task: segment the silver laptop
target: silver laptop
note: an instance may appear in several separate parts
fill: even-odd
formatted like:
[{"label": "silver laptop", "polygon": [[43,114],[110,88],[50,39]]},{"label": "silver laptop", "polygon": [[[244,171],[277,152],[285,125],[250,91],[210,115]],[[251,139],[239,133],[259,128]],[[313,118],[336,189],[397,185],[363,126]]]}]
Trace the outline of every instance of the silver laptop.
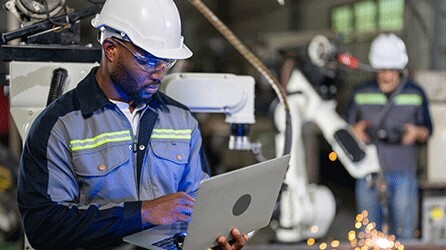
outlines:
[{"label": "silver laptop", "polygon": [[177,223],[170,225],[158,226],[124,237],[123,241],[148,249],[181,249],[186,250],[207,249],[217,245],[216,239],[220,236],[224,236],[228,239],[232,239],[231,230],[236,227],[244,234],[264,227],[269,224],[290,159],[290,155],[286,155],[208,178],[202,181],[198,192],[194,210],[189,225],[185,223]]}]

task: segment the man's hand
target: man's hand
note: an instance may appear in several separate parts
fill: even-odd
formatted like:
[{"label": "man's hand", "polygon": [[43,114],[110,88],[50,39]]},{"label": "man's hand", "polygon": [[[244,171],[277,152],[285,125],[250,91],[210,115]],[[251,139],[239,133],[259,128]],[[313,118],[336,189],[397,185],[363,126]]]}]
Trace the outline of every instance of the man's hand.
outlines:
[{"label": "man's hand", "polygon": [[423,142],[427,140],[429,136],[429,130],[425,127],[421,126],[417,126],[413,124],[408,123],[404,125],[404,133],[402,136],[401,144],[406,145],[412,145],[417,142]]},{"label": "man's hand", "polygon": [[370,143],[371,140],[369,136],[367,135],[366,130],[369,126],[370,128],[370,122],[368,121],[362,120],[354,124],[352,124],[352,128],[354,133],[357,138],[365,143]]},{"label": "man's hand", "polygon": [[234,228],[231,232],[235,240],[236,241],[230,244],[224,236],[222,236],[217,239],[220,249],[227,250],[237,250],[243,248],[247,242],[249,238],[248,239],[248,235],[242,235],[238,229]]},{"label": "man's hand", "polygon": [[142,206],[141,213],[143,223],[149,223],[153,225],[163,225],[170,224],[181,221],[184,222],[189,222],[195,203],[195,199],[183,192],[180,192],[172,194],[166,195],[153,200],[145,201],[142,202]]}]

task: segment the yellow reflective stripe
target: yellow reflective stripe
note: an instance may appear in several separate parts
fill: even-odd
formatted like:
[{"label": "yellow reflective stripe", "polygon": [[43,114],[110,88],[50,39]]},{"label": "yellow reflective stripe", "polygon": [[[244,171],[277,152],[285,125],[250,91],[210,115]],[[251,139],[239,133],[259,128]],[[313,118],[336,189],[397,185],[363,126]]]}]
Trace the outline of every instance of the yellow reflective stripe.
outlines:
[{"label": "yellow reflective stripe", "polygon": [[108,137],[120,135],[130,135],[130,130],[125,130],[123,131],[111,132],[100,134],[92,138],[83,139],[73,140],[70,141],[70,144],[78,143],[82,143],[95,141],[99,139],[104,137]]},{"label": "yellow reflective stripe", "polygon": [[354,98],[355,102],[359,105],[367,105],[365,104],[374,105],[382,105],[387,103],[387,98],[384,94],[378,93],[359,93],[361,94],[356,94]]},{"label": "yellow reflective stripe", "polygon": [[191,139],[191,135],[192,131],[191,129],[182,129],[178,130],[172,129],[153,129],[152,133],[151,138],[160,139]]},{"label": "yellow reflective stripe", "polygon": [[[355,102],[359,105],[372,104],[379,105],[379,104],[383,105],[387,103],[387,98],[384,94],[378,93],[363,93],[361,94],[356,94],[355,97]],[[416,94],[400,94],[395,97],[395,105],[416,105],[418,106],[422,104],[422,97]]]},{"label": "yellow reflective stripe", "polygon": [[81,146],[71,147],[72,152],[73,151],[76,151],[98,147],[104,144],[111,142],[129,141],[133,140],[132,139],[131,137],[122,137],[124,138],[119,138],[105,139],[94,144],[92,144]]},{"label": "yellow reflective stripe", "polygon": [[422,97],[416,94],[400,94],[402,95],[398,95],[395,99],[395,104],[398,105],[414,105],[418,106],[422,104]]},{"label": "yellow reflective stripe", "polygon": [[70,147],[72,151],[76,151],[85,149],[89,149],[97,147],[111,142],[132,141],[130,130],[123,130],[125,131],[112,132],[100,134],[92,138],[82,139],[71,140],[70,143]]}]

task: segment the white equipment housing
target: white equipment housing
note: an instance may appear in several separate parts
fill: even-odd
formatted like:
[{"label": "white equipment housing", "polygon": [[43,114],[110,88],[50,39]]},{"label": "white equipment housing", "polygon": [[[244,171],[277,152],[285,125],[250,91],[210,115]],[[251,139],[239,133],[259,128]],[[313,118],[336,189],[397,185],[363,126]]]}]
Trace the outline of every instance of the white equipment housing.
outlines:
[{"label": "white equipment housing", "polygon": [[224,113],[226,117],[225,121],[232,126],[229,144],[229,149],[234,150],[251,150],[255,155],[261,146],[257,143],[251,143],[248,136],[249,132],[249,126],[255,123],[254,107],[255,89],[255,81],[253,77],[249,76],[239,76],[231,74],[209,73],[173,73],[168,75],[163,79],[160,90],[165,92],[169,96],[180,102],[189,108],[192,112],[205,113]]},{"label": "white equipment housing", "polygon": [[239,76],[231,74],[207,73],[173,73],[166,76],[163,80],[161,86],[161,90],[171,97],[185,105],[193,112],[206,113],[222,113],[226,114],[226,122],[232,124],[255,124],[254,107],[254,89],[255,82],[253,77],[249,76]]},{"label": "white equipment housing", "polygon": [[63,68],[67,70],[68,76],[64,89],[64,93],[75,87],[79,81],[83,79],[90,71],[93,66],[98,65],[95,63],[76,63],[36,62],[13,61],[9,63],[10,69],[10,83],[9,87],[10,105],[10,109],[11,115],[18,129],[20,135],[24,142],[33,121],[46,106],[47,99],[49,95],[52,76],[53,71],[58,68]]}]

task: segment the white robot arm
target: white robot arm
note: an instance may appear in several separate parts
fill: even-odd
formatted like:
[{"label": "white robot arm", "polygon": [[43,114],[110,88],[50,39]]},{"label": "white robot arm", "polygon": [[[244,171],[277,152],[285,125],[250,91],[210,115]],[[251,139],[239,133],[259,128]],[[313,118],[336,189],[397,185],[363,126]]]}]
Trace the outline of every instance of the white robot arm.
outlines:
[{"label": "white robot arm", "polygon": [[[370,174],[380,172],[380,167],[376,147],[372,145],[366,145],[355,137],[349,124],[337,114],[335,100],[328,98],[322,98],[312,85],[307,76],[297,67],[292,72],[287,85],[287,91],[293,129],[290,166],[285,179],[286,188],[282,193],[280,203],[280,212],[277,225],[273,225],[276,233],[276,240],[284,242],[295,242],[310,238],[320,238],[326,234],[335,216],[336,210],[336,203],[333,194],[327,187],[308,183],[306,170],[305,151],[302,140],[301,126],[306,122],[313,122],[318,126],[323,136],[337,154],[338,158],[349,174],[355,178],[362,178]],[[317,37],[310,45],[307,52],[314,65],[321,67],[325,65],[333,52],[328,40]],[[283,123],[285,119],[283,105],[275,106],[274,117],[279,133],[276,138],[277,155],[281,155],[284,133]]]},{"label": "white robot arm", "polygon": [[224,113],[226,116],[226,122],[231,124],[231,133],[229,143],[229,149],[234,150],[256,150],[260,145],[250,143],[248,138],[249,130],[249,126],[255,123],[254,108],[254,98],[255,82],[253,77],[249,76],[239,76],[231,74],[207,73],[172,73],[164,78],[161,85],[161,90],[171,97],[182,103],[189,108],[192,112],[207,113]]},{"label": "white robot arm", "polygon": [[319,96],[305,77],[299,70],[295,70],[292,74],[287,88],[292,92],[298,92],[300,96],[296,102],[298,109],[298,113],[304,121],[310,121],[316,123],[325,138],[337,155],[339,159],[350,175],[356,178],[362,178],[369,174],[379,172],[380,168],[375,145],[367,145],[356,139],[349,124],[336,113],[336,104],[335,100],[324,100]]},{"label": "white robot arm", "polygon": [[232,124],[251,124],[255,123],[254,110],[254,86],[255,82],[253,77],[249,76],[238,76],[231,74],[207,73],[173,73],[166,76],[162,81],[161,90],[164,90],[166,94],[184,104],[191,109],[192,112],[223,113],[227,115],[226,122]]},{"label": "white robot arm", "polygon": [[[308,238],[320,238],[326,234],[335,216],[336,210],[336,203],[333,194],[327,187],[308,183],[303,142],[301,128],[302,124],[309,121],[314,122],[320,129],[324,137],[336,153],[342,164],[353,177],[360,178],[372,173],[380,171],[375,145],[366,145],[356,139],[353,135],[350,126],[335,112],[336,104],[334,100],[323,100],[315,91],[304,75],[298,70],[294,70],[288,84],[287,92],[292,93],[288,97],[293,128],[293,138],[292,142],[290,166],[285,179],[286,188],[282,193],[280,203],[280,212],[279,225],[275,228],[277,241],[286,242],[296,242]],[[280,132],[276,138],[277,155],[281,155],[284,129],[284,111],[282,105],[277,105],[274,114],[276,125]]]}]

